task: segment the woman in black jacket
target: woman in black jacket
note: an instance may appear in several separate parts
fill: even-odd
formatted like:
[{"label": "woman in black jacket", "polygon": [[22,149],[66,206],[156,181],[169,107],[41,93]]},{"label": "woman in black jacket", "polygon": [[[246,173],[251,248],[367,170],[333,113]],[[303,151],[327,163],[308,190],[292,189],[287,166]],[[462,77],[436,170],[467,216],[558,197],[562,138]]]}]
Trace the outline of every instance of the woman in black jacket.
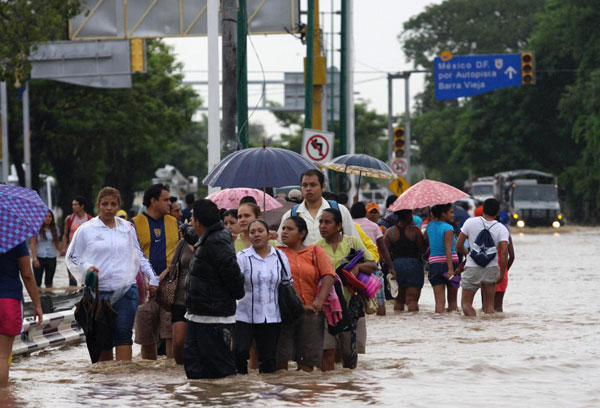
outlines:
[{"label": "woman in black jacket", "polygon": [[[231,337],[235,320],[236,300],[244,297],[244,279],[237,262],[229,231],[224,228],[217,206],[209,200],[198,200],[194,203],[192,225],[182,225],[182,231],[186,240],[194,246],[195,250],[186,283],[186,318],[188,322],[187,335],[184,350],[184,365],[187,377],[191,379],[225,377],[237,373],[231,349]],[[193,232],[189,230],[193,227]]]}]

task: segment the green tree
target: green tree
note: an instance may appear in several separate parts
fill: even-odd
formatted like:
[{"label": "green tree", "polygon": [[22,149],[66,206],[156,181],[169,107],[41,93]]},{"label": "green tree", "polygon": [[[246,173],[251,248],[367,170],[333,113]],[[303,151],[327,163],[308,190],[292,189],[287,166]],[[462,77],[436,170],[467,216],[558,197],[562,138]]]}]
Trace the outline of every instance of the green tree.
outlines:
[{"label": "green tree", "polygon": [[48,41],[66,39],[67,20],[77,14],[80,9],[80,0],[2,0],[0,4],[0,62],[0,76],[8,81],[14,81],[16,76],[19,81],[26,78],[30,70],[30,65],[27,56],[31,48]]},{"label": "green tree", "polygon": [[[425,165],[427,175],[460,186],[470,173],[485,175],[531,163],[525,148],[528,139],[537,137],[539,129],[515,119],[515,115],[523,104],[523,99],[531,90],[516,89],[503,90],[462,100],[434,101],[434,77],[429,73],[426,78],[426,90],[417,98],[416,116],[413,120],[413,140],[421,147],[417,158]],[[404,31],[398,37],[408,58],[412,60],[417,68],[432,69],[433,58],[446,49],[456,55],[515,52],[526,48],[535,25],[536,13],[543,10],[544,0],[518,0],[511,2],[496,0],[448,0],[438,5],[428,6],[424,12],[410,19],[404,26]]]}]

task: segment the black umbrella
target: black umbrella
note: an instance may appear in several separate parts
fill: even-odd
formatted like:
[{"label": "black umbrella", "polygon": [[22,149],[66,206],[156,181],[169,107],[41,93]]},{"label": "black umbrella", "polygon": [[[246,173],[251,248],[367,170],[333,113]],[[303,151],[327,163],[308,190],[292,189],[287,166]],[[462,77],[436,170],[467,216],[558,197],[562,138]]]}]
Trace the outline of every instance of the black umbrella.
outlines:
[{"label": "black umbrella", "polygon": [[[97,279],[96,274],[92,272],[88,272],[86,279],[86,287],[82,298],[76,307],[74,315],[76,320],[83,330],[86,337],[86,343],[92,363],[97,363],[103,351],[112,349],[113,345],[113,333],[117,314],[110,303],[108,299],[99,299],[97,296]],[[96,291],[96,297],[92,291]]]}]

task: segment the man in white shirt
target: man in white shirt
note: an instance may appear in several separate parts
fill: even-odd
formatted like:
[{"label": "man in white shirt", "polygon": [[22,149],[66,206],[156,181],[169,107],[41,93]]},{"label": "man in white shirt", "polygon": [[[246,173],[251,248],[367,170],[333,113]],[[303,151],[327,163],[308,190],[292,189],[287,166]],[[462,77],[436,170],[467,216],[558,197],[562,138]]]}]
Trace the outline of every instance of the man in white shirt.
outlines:
[{"label": "man in white shirt", "polygon": [[[286,212],[282,217],[280,226],[278,230],[278,236],[281,236],[283,223],[288,218],[294,213],[301,217],[306,221],[308,229],[308,233],[304,242],[305,245],[310,245],[315,243],[321,239],[319,228],[319,219],[324,209],[333,207],[328,201],[322,198],[322,194],[325,188],[325,181],[323,173],[314,169],[304,171],[301,176],[301,188],[304,199],[299,205]],[[343,224],[343,231],[344,235],[359,236],[349,211],[345,206],[339,204],[338,209],[341,212]]]},{"label": "man in white shirt", "polygon": [[[476,312],[472,305],[474,296],[478,289],[482,288],[483,300],[483,313],[494,313],[494,301],[496,284],[502,281],[506,272],[507,260],[507,249],[509,238],[508,230],[500,223],[495,220],[500,210],[499,202],[492,198],[485,201],[483,207],[483,216],[470,218],[464,223],[456,243],[456,251],[466,256],[465,269],[461,276],[462,297],[461,306],[466,316],[476,316]],[[485,227],[491,235],[497,251],[496,255],[484,266],[478,265],[472,257],[468,255],[464,245],[466,238],[473,245],[479,234]]]}]

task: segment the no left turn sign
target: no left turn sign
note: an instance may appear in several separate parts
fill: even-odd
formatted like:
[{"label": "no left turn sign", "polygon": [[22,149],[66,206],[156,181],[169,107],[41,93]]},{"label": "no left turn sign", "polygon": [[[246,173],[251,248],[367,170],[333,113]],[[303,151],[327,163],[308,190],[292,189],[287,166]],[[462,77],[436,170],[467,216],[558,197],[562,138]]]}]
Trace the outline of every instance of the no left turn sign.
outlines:
[{"label": "no left turn sign", "polygon": [[333,137],[333,133],[315,130],[305,129],[303,143],[302,154],[315,164],[323,164],[331,159]]},{"label": "no left turn sign", "polygon": [[402,176],[405,175],[408,169],[408,164],[405,158],[397,158],[393,160],[391,167],[394,172],[398,175]]}]

